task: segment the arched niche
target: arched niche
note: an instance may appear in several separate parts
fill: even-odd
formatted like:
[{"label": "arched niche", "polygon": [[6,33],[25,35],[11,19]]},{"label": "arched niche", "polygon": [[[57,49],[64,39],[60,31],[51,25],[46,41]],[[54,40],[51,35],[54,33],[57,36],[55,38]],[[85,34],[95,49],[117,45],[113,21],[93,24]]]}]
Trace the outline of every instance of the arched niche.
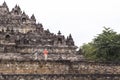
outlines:
[{"label": "arched niche", "polygon": [[8,40],[10,39],[10,35],[8,33],[6,36],[5,34],[5,39]]},{"label": "arched niche", "polygon": [[14,14],[18,15],[20,13],[16,10],[15,9]]},{"label": "arched niche", "polygon": [[26,18],[24,16],[22,19],[22,22],[26,22]]},{"label": "arched niche", "polygon": [[62,44],[62,38],[58,38],[58,43]]}]

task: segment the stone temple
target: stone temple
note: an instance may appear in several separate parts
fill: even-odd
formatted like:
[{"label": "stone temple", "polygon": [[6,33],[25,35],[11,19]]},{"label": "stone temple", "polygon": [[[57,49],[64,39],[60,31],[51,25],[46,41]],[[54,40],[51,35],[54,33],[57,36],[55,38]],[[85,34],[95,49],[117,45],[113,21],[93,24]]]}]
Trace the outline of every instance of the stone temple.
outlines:
[{"label": "stone temple", "polygon": [[[34,14],[30,17],[22,11],[21,10],[19,6],[17,4],[10,12],[6,3],[4,2],[0,7],[0,80],[120,80],[120,62],[116,63],[110,62],[101,62],[89,61],[84,58],[81,53],[82,53],[81,48],[78,52],[77,50],[76,52],[77,46],[75,46],[71,33],[67,38],[64,35],[63,36],[59,30],[57,34],[52,33],[48,30],[44,30],[43,25],[39,23],[36,23],[36,20]],[[43,51],[47,49],[48,55],[47,61],[46,59],[44,59]]]},{"label": "stone temple", "polygon": [[[49,30],[50,29],[44,30],[42,23],[36,23],[36,19],[34,15],[33,14],[30,18],[25,12],[21,11],[21,9],[17,4],[10,12],[9,9],[5,1],[0,7],[0,53],[14,53],[14,57],[16,53],[17,57],[19,55],[17,54],[22,55],[26,55],[28,54],[33,55],[30,53],[35,53],[37,51],[38,53],[42,53],[44,49],[47,49],[50,55],[59,56],[57,57],[62,58],[61,55],[65,55],[64,58],[68,55],[69,57],[70,55],[72,56],[77,53],[76,52],[77,46],[75,46],[73,39],[71,35],[71,33],[66,39],[64,35],[63,36],[59,30],[58,33],[58,34],[51,33]],[[31,57],[30,55],[29,57]],[[40,54],[39,55],[40,57]]]}]

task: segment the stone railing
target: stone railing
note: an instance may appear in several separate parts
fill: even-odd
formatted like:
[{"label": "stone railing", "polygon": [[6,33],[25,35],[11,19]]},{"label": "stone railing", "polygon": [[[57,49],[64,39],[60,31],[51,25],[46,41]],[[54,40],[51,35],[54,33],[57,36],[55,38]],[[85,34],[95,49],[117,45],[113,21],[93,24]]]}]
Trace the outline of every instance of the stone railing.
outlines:
[{"label": "stone railing", "polygon": [[48,61],[42,60],[35,60],[35,61],[33,60],[29,61],[31,60],[26,60],[22,61],[24,60],[19,61],[17,60],[18,61],[12,60],[1,60],[0,63],[0,73],[5,74],[70,74],[68,73],[73,74],[120,74],[120,63],[104,62],[95,62],[81,61],[77,61],[61,60],[46,60]]}]

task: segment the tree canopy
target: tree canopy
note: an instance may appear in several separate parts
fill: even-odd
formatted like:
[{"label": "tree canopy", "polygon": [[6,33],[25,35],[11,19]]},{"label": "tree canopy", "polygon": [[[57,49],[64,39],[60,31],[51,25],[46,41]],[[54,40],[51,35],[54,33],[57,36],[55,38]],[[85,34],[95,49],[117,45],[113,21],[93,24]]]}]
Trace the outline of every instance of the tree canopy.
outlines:
[{"label": "tree canopy", "polygon": [[109,28],[104,27],[104,29],[101,34],[100,34],[93,39],[93,41],[87,44],[84,44],[82,47],[83,52],[84,56],[88,59],[100,61],[116,61],[120,60],[120,34],[116,34],[118,33]]}]

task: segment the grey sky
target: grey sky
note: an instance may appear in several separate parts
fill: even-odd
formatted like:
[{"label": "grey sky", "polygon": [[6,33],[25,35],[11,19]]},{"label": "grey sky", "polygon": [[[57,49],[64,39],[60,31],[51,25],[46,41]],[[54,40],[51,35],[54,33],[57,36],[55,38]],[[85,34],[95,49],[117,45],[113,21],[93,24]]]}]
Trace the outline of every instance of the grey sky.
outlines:
[{"label": "grey sky", "polygon": [[[49,29],[51,32],[56,33],[57,33],[59,29],[66,38],[70,33],[71,33],[77,46],[81,46],[84,43],[86,43],[90,41],[98,34],[103,30],[103,26],[109,27],[113,29],[119,33],[120,31],[120,27],[119,29],[120,23],[120,0],[5,0],[7,4],[10,9],[10,10],[17,4],[20,6],[23,11],[24,11],[30,16],[34,13],[35,16],[37,20],[37,22],[39,22],[43,24],[45,29]],[[5,1],[4,0],[0,0],[0,4],[1,4]]]}]

